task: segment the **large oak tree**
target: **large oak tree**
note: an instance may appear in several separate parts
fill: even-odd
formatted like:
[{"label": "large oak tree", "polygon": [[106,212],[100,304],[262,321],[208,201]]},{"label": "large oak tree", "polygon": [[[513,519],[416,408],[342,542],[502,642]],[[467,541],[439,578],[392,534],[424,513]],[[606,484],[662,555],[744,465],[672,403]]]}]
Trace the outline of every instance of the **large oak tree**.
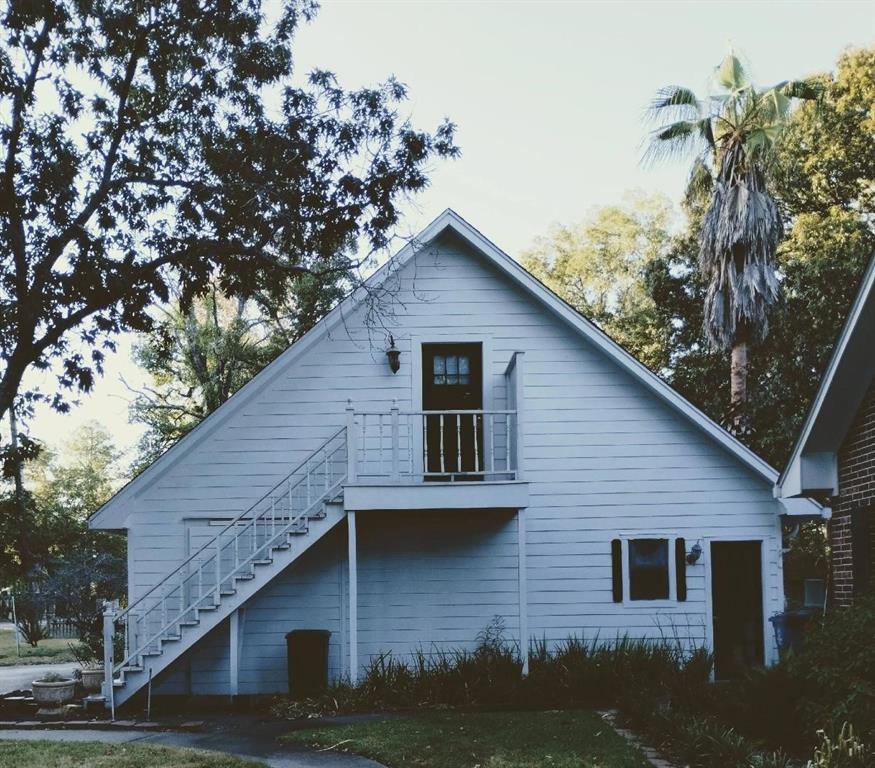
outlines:
[{"label": "large oak tree", "polygon": [[[215,283],[227,296],[246,295],[305,273],[332,280],[338,256],[362,245],[353,262],[387,246],[397,219],[398,197],[425,187],[430,160],[457,154],[450,122],[429,133],[415,129],[398,110],[406,91],[394,78],[369,89],[343,90],[329,72],[317,71],[303,77],[293,71],[293,36],[299,24],[316,13],[313,0],[286,0],[280,8],[257,0],[14,0],[3,5],[0,38],[0,351],[0,418],[42,399],[59,409],[68,408],[68,394],[89,389],[119,331],[150,329],[152,303],[167,300],[172,286],[186,303]],[[59,386],[46,394],[26,385],[32,368],[56,372]]]}]

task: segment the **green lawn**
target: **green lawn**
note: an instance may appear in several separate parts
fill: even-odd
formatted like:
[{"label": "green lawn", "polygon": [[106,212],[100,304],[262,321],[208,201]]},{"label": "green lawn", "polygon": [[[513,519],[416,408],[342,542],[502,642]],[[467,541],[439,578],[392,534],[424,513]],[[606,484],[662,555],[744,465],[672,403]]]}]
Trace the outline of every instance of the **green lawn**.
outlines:
[{"label": "green lawn", "polygon": [[392,768],[541,768],[644,768],[649,765],[640,751],[615,733],[597,714],[589,711],[549,711],[545,712],[480,713],[429,713],[311,730],[293,731],[286,739],[321,748],[333,748],[370,757]]},{"label": "green lawn", "polygon": [[161,766],[172,766],[176,768],[263,768],[263,764],[244,760],[216,753],[166,747],[128,744],[107,744],[96,742],[0,741],[0,767],[5,768],[157,768]]},{"label": "green lawn", "polygon": [[17,656],[14,630],[0,630],[0,666],[7,666],[19,664],[36,664],[59,663],[74,661],[69,646],[72,641],[64,639],[49,639],[40,641],[36,649],[30,646],[22,640],[21,645],[21,657]]}]

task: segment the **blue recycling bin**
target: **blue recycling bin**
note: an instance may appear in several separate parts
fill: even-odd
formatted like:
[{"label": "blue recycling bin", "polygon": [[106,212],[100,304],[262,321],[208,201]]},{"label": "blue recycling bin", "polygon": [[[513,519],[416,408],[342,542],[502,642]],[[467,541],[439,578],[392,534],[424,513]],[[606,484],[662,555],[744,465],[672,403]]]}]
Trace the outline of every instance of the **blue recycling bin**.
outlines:
[{"label": "blue recycling bin", "polygon": [[770,617],[769,621],[772,623],[778,648],[781,654],[790,652],[797,656],[802,650],[804,643],[805,629],[815,610],[810,608],[801,608],[784,612]]}]

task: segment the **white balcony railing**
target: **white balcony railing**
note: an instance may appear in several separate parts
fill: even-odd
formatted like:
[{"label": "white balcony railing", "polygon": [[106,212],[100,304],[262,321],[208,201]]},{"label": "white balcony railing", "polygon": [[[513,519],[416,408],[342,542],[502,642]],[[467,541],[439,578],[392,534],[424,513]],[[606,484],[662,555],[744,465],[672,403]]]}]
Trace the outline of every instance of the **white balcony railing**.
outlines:
[{"label": "white balcony railing", "polygon": [[443,481],[447,482],[517,480],[519,475],[517,443],[519,439],[517,410],[403,411],[395,406],[387,411],[357,411],[350,407],[347,413],[347,428],[349,435],[349,482],[366,483]]}]

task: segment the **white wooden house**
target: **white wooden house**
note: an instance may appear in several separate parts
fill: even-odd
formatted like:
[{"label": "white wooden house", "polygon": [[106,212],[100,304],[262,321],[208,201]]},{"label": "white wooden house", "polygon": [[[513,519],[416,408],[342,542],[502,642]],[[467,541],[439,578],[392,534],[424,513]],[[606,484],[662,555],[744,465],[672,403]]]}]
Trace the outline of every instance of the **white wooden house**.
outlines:
[{"label": "white wooden house", "polygon": [[[789,511],[771,493],[777,473],[653,374],[452,211],[446,211],[372,277],[368,288],[350,297],[96,513],[91,527],[127,530],[129,559],[129,607],[111,619],[126,639],[123,653],[107,648],[118,706],[154,677],[155,693],[235,695],[286,691],[286,633],[297,628],[329,630],[329,675],[355,677],[377,654],[468,647],[493,616],[503,617],[510,640],[526,646],[532,639],[658,637],[715,648],[718,675],[731,674],[739,663],[770,662],[777,654],[766,618],[783,608],[780,517]],[[374,324],[371,297],[382,290],[394,309]],[[789,513],[816,514],[805,504]]]}]

